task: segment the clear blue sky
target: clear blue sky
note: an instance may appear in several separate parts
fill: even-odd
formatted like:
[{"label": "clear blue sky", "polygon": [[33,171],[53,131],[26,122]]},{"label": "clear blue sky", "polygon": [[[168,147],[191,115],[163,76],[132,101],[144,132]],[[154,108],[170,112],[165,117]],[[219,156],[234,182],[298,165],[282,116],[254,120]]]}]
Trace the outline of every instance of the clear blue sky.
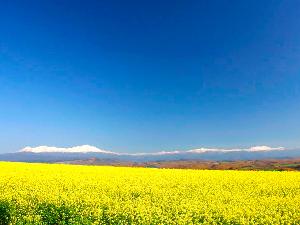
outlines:
[{"label": "clear blue sky", "polygon": [[283,1],[262,0],[254,1],[175,1],[77,1],[1,1],[0,14],[0,152],[15,151],[28,145],[70,146],[88,144],[112,151],[129,152],[187,149],[202,147],[225,147],[262,145],[300,146],[300,1],[295,0]]}]

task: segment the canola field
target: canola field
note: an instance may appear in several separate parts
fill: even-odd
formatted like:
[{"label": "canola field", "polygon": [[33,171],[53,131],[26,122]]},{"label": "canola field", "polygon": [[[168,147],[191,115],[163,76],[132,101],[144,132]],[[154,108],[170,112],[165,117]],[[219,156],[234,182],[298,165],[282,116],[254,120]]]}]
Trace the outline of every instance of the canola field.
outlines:
[{"label": "canola field", "polygon": [[0,162],[0,224],[140,224],[154,225],[159,224],[287,224],[300,224],[300,173],[296,172],[231,171],[185,170],[111,167],[101,166],[83,166]]}]

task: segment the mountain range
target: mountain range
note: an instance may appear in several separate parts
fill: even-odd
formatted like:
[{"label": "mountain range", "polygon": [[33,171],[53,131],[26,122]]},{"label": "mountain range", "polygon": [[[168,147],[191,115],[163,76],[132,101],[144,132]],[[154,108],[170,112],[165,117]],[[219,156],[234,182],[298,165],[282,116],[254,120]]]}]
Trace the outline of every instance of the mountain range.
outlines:
[{"label": "mountain range", "polygon": [[146,153],[121,153],[103,150],[93,146],[86,145],[67,148],[61,148],[44,146],[34,147],[26,147],[17,152],[13,153],[0,154],[0,161],[35,162],[59,162],[77,160],[85,160],[95,158],[105,161],[106,160],[138,162],[163,161],[182,160],[204,160],[225,161],[248,160],[254,160],[276,158],[293,158],[300,157],[300,148],[290,149],[286,149],[282,147],[256,146],[248,148],[237,148],[233,149],[217,148],[202,148],[183,151],[166,151]]}]

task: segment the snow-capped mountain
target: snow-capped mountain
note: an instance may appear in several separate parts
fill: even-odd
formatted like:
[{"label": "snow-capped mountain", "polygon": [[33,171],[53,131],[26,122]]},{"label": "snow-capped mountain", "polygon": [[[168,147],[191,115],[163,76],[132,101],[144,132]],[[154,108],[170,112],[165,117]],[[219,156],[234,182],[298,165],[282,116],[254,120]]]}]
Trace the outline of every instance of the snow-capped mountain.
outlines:
[{"label": "snow-capped mountain", "polygon": [[114,152],[101,149],[94,146],[86,145],[70,147],[51,147],[47,146],[29,147],[25,147],[16,153],[0,154],[0,160],[5,161],[14,161],[37,162],[53,162],[74,160],[87,159],[93,157],[101,159],[105,159],[124,160],[138,162],[166,160],[211,160],[241,160],[275,158],[281,158],[300,157],[300,149],[287,149],[283,147],[255,146],[247,148],[234,148],[230,149],[222,148],[200,148],[183,151],[184,150],[151,152],[127,153]]}]

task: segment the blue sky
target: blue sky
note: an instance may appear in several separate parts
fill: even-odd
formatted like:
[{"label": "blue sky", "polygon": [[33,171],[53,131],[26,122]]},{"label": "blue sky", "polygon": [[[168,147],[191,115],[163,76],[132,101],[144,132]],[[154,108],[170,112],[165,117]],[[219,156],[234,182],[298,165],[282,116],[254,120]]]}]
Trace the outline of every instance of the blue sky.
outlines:
[{"label": "blue sky", "polygon": [[129,1],[46,1],[1,1],[0,18],[0,152],[11,152],[27,146],[71,146],[87,144],[114,151],[125,152],[145,152],[205,147],[227,147],[263,145],[278,145],[288,147],[300,146],[300,22],[299,17],[300,1],[261,1]]}]

